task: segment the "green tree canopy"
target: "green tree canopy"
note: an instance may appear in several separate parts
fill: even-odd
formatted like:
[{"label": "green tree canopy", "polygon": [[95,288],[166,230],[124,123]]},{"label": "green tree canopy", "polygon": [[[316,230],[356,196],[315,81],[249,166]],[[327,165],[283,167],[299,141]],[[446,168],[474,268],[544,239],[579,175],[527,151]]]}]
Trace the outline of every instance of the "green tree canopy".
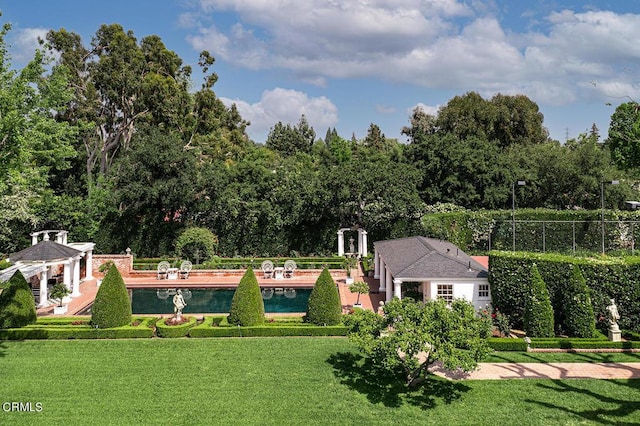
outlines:
[{"label": "green tree canopy", "polygon": [[414,387],[426,380],[428,366],[437,361],[441,361],[445,369],[471,371],[491,350],[486,340],[491,334],[491,320],[477,316],[474,308],[469,302],[459,299],[454,300],[450,307],[444,300],[430,300],[425,303],[417,302],[410,298],[399,299],[395,298],[384,306],[384,317],[368,310],[356,310],[354,314],[346,316],[345,322],[349,330],[349,337],[373,364],[379,368],[394,373],[401,371],[408,387]]}]

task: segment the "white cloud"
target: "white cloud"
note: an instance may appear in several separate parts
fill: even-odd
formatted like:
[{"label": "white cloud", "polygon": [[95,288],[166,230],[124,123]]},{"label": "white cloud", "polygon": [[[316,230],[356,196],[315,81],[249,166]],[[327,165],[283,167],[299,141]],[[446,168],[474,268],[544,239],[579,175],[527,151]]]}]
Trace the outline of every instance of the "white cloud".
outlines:
[{"label": "white cloud", "polygon": [[237,99],[220,98],[228,106],[235,103],[242,117],[252,123],[247,130],[252,139],[257,142],[264,142],[269,131],[277,122],[289,123],[293,125],[297,124],[301,116],[305,115],[310,125],[317,131],[335,126],[338,121],[338,113],[337,108],[327,97],[310,97],[305,93],[299,91],[280,88],[276,88],[262,93],[260,101],[252,103]]},{"label": "white cloud", "polygon": [[[637,41],[637,30],[640,26],[640,15],[599,11],[577,12],[563,9],[549,14],[539,30],[519,33],[504,30],[500,12],[494,2],[447,0],[296,1],[292,0],[199,0],[203,12],[214,14],[226,13],[234,17],[236,24],[224,29],[202,24],[199,33],[191,37],[190,42],[198,49],[207,49],[225,61],[252,69],[284,69],[303,81],[323,86],[332,78],[376,78],[431,88],[450,89],[461,91],[474,90],[486,95],[497,93],[524,93],[542,103],[563,104],[600,95],[620,95],[620,89],[612,83],[634,85],[620,69],[620,64],[637,64],[640,59],[640,45]],[[585,90],[584,83],[591,80],[606,81],[611,85],[597,90]]]},{"label": "white cloud", "polygon": [[39,38],[44,40],[48,30],[43,28],[23,28],[25,29],[13,30],[9,33],[8,41],[11,46],[12,58],[12,63],[15,65],[22,65],[32,60],[36,49],[41,49],[42,47],[38,41]]},{"label": "white cloud", "polygon": [[417,103],[417,104],[413,106],[407,110],[407,116],[411,116],[413,112],[416,108],[419,108],[427,114],[434,116],[437,116],[439,110],[441,106],[442,105],[430,106],[423,103]]}]

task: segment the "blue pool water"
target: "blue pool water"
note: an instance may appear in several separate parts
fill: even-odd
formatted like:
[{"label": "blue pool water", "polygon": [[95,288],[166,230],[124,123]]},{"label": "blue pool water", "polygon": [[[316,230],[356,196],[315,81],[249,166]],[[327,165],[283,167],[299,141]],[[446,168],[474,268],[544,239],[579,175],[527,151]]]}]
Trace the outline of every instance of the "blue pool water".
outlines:
[{"label": "blue pool water", "polygon": [[[183,313],[229,313],[233,296],[236,289],[200,288],[193,289],[181,289],[187,306],[183,309]],[[265,313],[306,313],[308,300],[312,289],[262,289]],[[132,314],[169,314],[174,312],[173,297],[176,289],[147,289],[133,288],[132,293]]]}]

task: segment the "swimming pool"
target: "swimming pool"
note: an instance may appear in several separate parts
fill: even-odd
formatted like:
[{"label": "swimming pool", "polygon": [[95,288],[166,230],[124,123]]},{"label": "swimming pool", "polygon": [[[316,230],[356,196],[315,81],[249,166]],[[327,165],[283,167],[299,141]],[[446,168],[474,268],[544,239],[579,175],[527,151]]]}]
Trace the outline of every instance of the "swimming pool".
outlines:
[{"label": "swimming pool", "polygon": [[[235,289],[206,288],[181,288],[187,306],[183,309],[183,313],[229,313],[233,296]],[[289,288],[262,288],[262,294],[266,313],[306,313],[309,296],[312,289],[308,288],[297,289]],[[132,288],[132,314],[169,314],[174,312],[173,297],[176,289],[152,289]]]}]

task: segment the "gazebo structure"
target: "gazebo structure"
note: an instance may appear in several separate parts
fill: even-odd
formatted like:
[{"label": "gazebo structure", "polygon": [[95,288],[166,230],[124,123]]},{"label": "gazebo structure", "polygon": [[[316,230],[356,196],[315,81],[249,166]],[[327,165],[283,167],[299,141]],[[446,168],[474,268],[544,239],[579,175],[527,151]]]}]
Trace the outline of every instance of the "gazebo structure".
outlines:
[{"label": "gazebo structure", "polygon": [[419,291],[423,293],[423,300],[442,298],[450,302],[455,298],[463,298],[473,303],[476,308],[480,309],[491,303],[491,297],[488,279],[488,269],[476,260],[448,241],[417,236],[406,238],[374,242],[374,278],[379,279],[379,291],[385,294],[386,301],[390,301],[393,297],[402,298],[402,283],[417,283]]},{"label": "gazebo structure", "polygon": [[[60,279],[71,293],[71,297],[76,297],[80,295],[81,269],[81,262],[84,258],[85,269],[84,280],[93,278],[92,263],[92,255],[95,244],[87,242],[81,243],[68,243],[67,238],[68,231],[56,230],[45,230],[30,234],[33,242],[31,246],[9,256],[9,261],[14,264],[9,268],[0,272],[0,279],[6,281],[19,269],[28,281],[33,276],[39,276],[39,288],[33,294],[39,294],[38,307],[48,306],[48,283]],[[56,241],[50,241],[49,233],[56,233]],[[58,273],[61,266],[62,274]],[[38,241],[41,235],[43,240]]]}]

